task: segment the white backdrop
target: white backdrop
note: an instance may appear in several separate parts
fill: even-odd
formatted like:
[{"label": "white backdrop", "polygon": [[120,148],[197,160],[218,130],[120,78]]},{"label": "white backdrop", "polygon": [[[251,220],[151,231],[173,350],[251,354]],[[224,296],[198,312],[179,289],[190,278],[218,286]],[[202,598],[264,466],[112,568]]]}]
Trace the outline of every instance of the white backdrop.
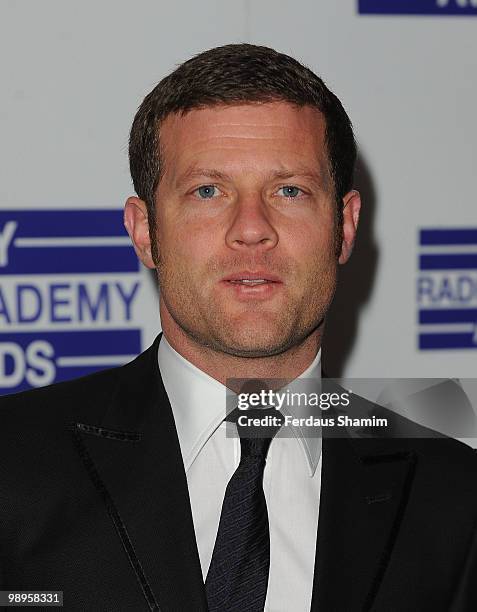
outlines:
[{"label": "white backdrop", "polygon": [[[475,199],[477,76],[477,16],[434,16],[359,15],[356,0],[298,0],[278,3],[271,0],[239,0],[225,3],[215,0],[162,2],[145,0],[125,1],[1,0],[0,51],[2,94],[0,101],[0,232],[5,231],[6,211],[56,209],[112,209],[121,207],[132,190],[127,161],[127,135],[137,106],[154,84],[190,55],[219,44],[242,41],[268,45],[294,56],[318,72],[342,100],[353,121],[361,150],[357,183],[363,194],[361,232],[353,259],[343,273],[327,335],[323,358],[330,375],[345,374],[350,377],[474,377],[477,360],[476,322],[471,311],[477,308],[477,267],[427,273],[432,280],[433,301],[418,303],[417,282],[426,272],[419,272],[419,230],[433,228],[477,228]],[[159,329],[157,296],[151,276],[143,269],[131,319],[78,322],[78,328],[126,328],[130,323],[142,329],[142,348],[147,347]],[[454,321],[433,331],[465,333],[469,339],[467,348],[419,350],[418,306],[436,309],[468,309],[463,322]],[[12,288],[19,277],[2,275],[3,299],[11,305],[10,322],[0,306],[0,336],[26,330],[40,335],[46,329],[71,329],[75,322],[49,321],[46,314],[27,324],[15,321]],[[465,300],[453,291],[463,274],[468,279]],[[445,247],[450,252],[477,253],[477,239],[474,245]],[[22,275],[22,282],[45,284],[51,277]],[[446,283],[446,292],[438,292],[442,282]]]}]

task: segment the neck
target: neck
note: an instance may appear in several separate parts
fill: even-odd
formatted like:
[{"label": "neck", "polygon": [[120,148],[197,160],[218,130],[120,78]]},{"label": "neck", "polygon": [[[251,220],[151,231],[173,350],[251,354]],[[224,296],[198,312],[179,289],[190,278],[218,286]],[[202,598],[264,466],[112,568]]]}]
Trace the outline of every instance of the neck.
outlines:
[{"label": "neck", "polygon": [[226,353],[217,351],[196,341],[180,327],[172,318],[166,308],[161,308],[161,322],[163,334],[173,349],[198,368],[221,383],[228,386],[233,387],[229,379],[246,379],[250,378],[273,379],[289,382],[293,380],[306,370],[315,357],[320,347],[323,329],[323,323],[317,328],[299,344],[277,355],[250,358],[231,355]]}]

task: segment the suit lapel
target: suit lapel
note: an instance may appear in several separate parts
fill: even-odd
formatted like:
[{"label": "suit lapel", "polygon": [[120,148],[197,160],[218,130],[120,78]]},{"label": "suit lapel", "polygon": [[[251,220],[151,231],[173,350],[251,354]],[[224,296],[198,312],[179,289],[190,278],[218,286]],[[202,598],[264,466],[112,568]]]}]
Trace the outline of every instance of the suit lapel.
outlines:
[{"label": "suit lapel", "polygon": [[389,451],[391,440],[335,438],[324,437],[323,444],[322,488],[316,554],[312,606],[312,612],[327,610],[370,610],[381,583],[390,557],[407,501],[414,472],[415,460],[413,453],[397,450]]},{"label": "suit lapel", "polygon": [[118,385],[102,423],[88,423],[74,424],[72,428],[75,443],[96,490],[101,496],[126,554],[149,609],[183,609],[206,610],[205,595],[190,506],[186,477],[172,412],[160,374],[156,358],[160,335],[151,347],[131,364],[118,371]]}]

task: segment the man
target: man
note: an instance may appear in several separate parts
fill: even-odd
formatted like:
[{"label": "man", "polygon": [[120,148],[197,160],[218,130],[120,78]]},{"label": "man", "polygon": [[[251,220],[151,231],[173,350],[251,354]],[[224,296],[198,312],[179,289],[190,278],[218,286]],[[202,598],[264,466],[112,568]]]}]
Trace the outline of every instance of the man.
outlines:
[{"label": "man", "polygon": [[335,289],[338,265],[346,262],[351,254],[360,212],[360,196],[351,188],[356,151],[351,125],[342,105],[315,74],[291,58],[267,48],[243,44],[210,49],[180,66],[146,97],[135,118],[130,139],[131,170],[137,195],[126,202],[125,222],[139,257],[145,265],[158,271],[162,332],[151,348],[125,367],[2,400],[0,479],[0,584],[4,590],[62,590],[67,610],[125,610],[362,611],[471,611],[477,604],[475,521],[477,516],[476,461],[471,449],[449,439],[422,439],[423,430],[402,439],[307,438],[300,436],[253,442],[226,435],[236,425],[225,421],[225,387],[240,390],[229,379],[320,380],[322,326]]}]

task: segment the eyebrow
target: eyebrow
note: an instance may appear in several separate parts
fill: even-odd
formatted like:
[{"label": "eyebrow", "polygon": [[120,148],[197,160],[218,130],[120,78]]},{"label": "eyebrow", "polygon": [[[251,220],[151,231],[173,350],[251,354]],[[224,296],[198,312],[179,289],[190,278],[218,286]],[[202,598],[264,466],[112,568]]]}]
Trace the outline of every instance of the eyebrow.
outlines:
[{"label": "eyebrow", "polygon": [[272,179],[276,179],[285,180],[290,179],[297,176],[307,178],[320,184],[324,183],[322,174],[319,170],[315,171],[308,168],[298,168],[288,171],[277,171],[272,173],[270,177]]},{"label": "eyebrow", "polygon": [[224,173],[217,170],[213,169],[200,168],[192,167],[178,177],[176,181],[176,185],[178,186],[189,180],[193,178],[198,178],[203,177],[210,178],[216,180],[230,181],[232,180],[230,176]]},{"label": "eyebrow", "polygon": [[[326,185],[323,175],[319,170],[314,171],[306,167],[298,167],[291,170],[279,170],[273,171],[268,175],[268,180],[286,180],[295,177],[302,177],[307,178],[321,185]],[[202,168],[192,167],[179,176],[176,182],[176,186],[180,186],[185,182],[194,178],[209,178],[215,180],[233,182],[231,176],[215,169],[207,168]]]}]

